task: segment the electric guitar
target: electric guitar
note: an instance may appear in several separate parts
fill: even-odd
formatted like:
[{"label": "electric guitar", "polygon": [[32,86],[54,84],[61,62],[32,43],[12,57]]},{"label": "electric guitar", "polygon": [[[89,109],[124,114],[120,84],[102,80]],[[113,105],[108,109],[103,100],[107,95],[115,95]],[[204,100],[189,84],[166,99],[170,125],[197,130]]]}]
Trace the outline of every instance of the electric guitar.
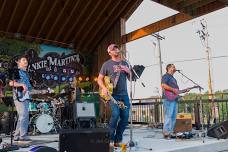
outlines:
[{"label": "electric guitar", "polygon": [[110,77],[106,76],[104,78],[104,84],[105,86],[108,90],[108,95],[103,94],[102,90],[103,89],[99,88],[99,93],[100,97],[101,97],[103,98],[105,103],[106,103],[111,100],[113,103],[117,104],[119,108],[124,109],[128,107],[126,106],[125,105],[122,101],[117,101],[113,98],[111,94],[112,94],[113,90],[113,84],[111,82]]},{"label": "electric guitar", "polygon": [[26,100],[30,100],[31,99],[31,95],[39,94],[40,95],[44,94],[48,92],[47,90],[36,90],[34,89],[30,91],[27,90],[26,92],[23,92],[23,88],[21,87],[17,87],[16,90],[16,97],[19,102],[24,102]]},{"label": "electric guitar", "polygon": [[31,99],[30,94],[28,90],[24,92],[23,93],[23,88],[22,87],[18,87],[17,89],[16,87],[16,96],[18,101],[21,102],[25,102],[23,101]]},{"label": "electric guitar", "polygon": [[167,99],[173,101],[171,100],[175,100],[179,98],[180,98],[179,94],[183,93],[187,92],[185,91],[189,89],[190,90],[195,88],[199,88],[201,86],[192,86],[194,87],[190,87],[186,89],[180,90],[176,89],[178,93],[178,94],[176,94],[173,92],[169,90],[165,90],[164,93]]}]

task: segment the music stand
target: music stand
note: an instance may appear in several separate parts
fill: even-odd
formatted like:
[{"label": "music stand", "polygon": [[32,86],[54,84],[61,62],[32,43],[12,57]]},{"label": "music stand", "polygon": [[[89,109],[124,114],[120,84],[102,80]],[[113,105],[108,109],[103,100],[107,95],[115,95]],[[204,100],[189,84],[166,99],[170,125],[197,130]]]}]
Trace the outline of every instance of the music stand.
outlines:
[{"label": "music stand", "polygon": [[4,97],[3,100],[4,104],[8,107],[10,107],[11,111],[10,112],[10,121],[9,119],[10,132],[11,136],[9,137],[11,137],[11,141],[10,145],[8,145],[2,149],[0,151],[5,151],[3,150],[8,151],[17,150],[20,148],[16,145],[13,145],[13,132],[14,124],[13,120],[14,114],[14,104],[13,97]]}]

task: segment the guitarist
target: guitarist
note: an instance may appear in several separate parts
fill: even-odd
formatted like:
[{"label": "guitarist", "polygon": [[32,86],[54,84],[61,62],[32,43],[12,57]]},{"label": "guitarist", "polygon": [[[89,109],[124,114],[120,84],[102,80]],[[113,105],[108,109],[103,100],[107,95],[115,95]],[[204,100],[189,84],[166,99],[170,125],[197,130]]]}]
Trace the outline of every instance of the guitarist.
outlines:
[{"label": "guitarist", "polygon": [[28,64],[28,61],[26,57],[22,55],[16,58],[15,61],[17,64],[17,68],[14,68],[14,70],[9,82],[9,85],[13,87],[13,96],[14,102],[18,115],[19,118],[18,119],[16,128],[14,136],[14,141],[31,141],[27,134],[29,121],[29,106],[30,96],[28,95],[24,101],[20,100],[23,95],[28,94],[29,94],[29,92],[32,88],[32,86],[30,82],[28,73],[26,72]]},{"label": "guitarist", "polygon": [[109,94],[108,88],[106,88],[104,82],[104,78],[105,76],[109,76],[114,87],[112,95],[115,100],[124,102],[123,103],[128,107],[124,109],[120,109],[117,104],[116,104],[111,101],[109,102],[111,109],[112,114],[110,119],[109,126],[111,130],[111,146],[121,146],[122,139],[123,137],[123,133],[125,129],[128,124],[129,113],[129,109],[130,105],[129,98],[127,90],[127,84],[126,80],[130,75],[130,71],[127,62],[122,60],[120,51],[117,45],[116,44],[112,44],[108,46],[107,51],[108,53],[111,58],[102,65],[98,78],[98,84],[101,89],[102,89],[102,93],[106,95],[110,95]]},{"label": "guitarist", "polygon": [[[171,135],[173,132],[176,121],[176,118],[178,109],[178,105],[177,103],[179,91],[179,87],[176,80],[173,76],[173,75],[176,71],[175,65],[173,64],[168,64],[166,67],[166,74],[165,74],[162,76],[161,85],[163,92],[163,97],[164,115],[164,121],[163,132],[164,138],[169,139]],[[171,98],[169,97],[169,93],[174,94],[172,95],[176,95],[176,98]],[[190,89],[185,89],[187,90],[182,91],[182,93],[190,91]],[[167,91],[168,93],[166,93]]]}]

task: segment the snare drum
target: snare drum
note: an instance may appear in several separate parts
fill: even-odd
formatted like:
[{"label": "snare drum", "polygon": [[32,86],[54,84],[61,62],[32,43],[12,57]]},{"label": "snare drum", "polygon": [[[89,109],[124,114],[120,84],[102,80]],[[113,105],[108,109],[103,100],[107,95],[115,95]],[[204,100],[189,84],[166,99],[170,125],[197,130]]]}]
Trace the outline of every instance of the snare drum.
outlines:
[{"label": "snare drum", "polygon": [[33,102],[29,102],[29,111],[33,112],[31,111],[37,111],[37,104]]}]

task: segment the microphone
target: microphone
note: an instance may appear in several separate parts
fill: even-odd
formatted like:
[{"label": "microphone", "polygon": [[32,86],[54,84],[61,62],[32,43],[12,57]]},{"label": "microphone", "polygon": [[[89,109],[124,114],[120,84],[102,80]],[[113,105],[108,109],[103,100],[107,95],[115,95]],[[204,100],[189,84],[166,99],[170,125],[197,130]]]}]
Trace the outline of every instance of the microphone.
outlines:
[{"label": "microphone", "polygon": [[179,72],[183,70],[175,70],[175,71]]}]

